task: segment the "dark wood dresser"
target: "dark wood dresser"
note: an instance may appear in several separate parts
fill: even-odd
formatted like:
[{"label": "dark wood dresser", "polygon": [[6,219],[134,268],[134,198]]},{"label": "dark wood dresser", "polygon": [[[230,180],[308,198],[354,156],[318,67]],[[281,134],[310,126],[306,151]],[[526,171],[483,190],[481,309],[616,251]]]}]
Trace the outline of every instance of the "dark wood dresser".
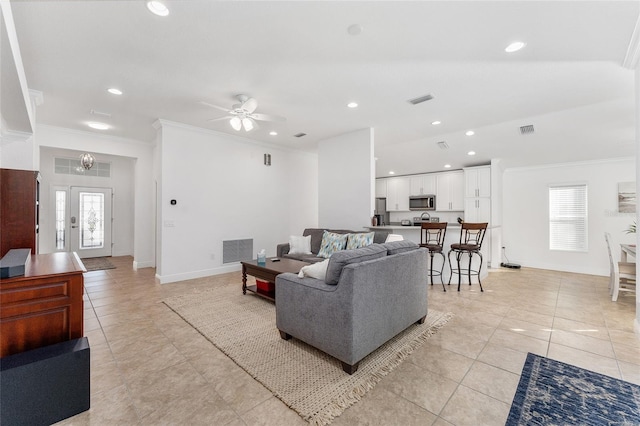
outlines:
[{"label": "dark wood dresser", "polygon": [[32,255],[27,263],[24,275],[0,280],[0,357],[18,353],[52,344],[83,337],[83,272],[87,272],[76,253],[59,252],[50,254]]}]

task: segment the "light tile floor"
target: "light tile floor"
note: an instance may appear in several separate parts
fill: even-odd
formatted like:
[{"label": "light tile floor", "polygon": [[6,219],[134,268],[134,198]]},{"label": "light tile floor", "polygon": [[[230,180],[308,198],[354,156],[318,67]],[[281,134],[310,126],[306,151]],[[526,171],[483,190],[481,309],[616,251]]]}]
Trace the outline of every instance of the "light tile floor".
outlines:
[{"label": "light tile floor", "polygon": [[[429,306],[434,309],[453,312],[457,316],[384,379],[362,400],[333,421],[333,425],[504,425],[528,351],[632,382],[640,384],[640,341],[634,333],[635,294],[622,293],[617,302],[611,302],[607,288],[608,278],[533,269],[494,271],[484,282],[485,293],[480,293],[477,285],[463,285],[459,293],[453,285],[445,294],[440,286],[430,287]],[[97,424],[306,425],[304,421],[160,302],[170,296],[236,282],[240,291],[240,272],[164,285],[156,283],[154,269],[132,270],[132,257],[117,257],[112,259],[117,269],[86,273],[85,278],[85,333],[91,345],[91,410],[64,421],[60,424]]]}]

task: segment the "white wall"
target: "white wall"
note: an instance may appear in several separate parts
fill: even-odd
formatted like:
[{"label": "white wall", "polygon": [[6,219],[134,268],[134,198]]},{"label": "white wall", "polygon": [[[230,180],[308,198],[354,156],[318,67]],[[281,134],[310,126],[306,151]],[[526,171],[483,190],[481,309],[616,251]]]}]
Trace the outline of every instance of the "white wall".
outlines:
[{"label": "white wall", "polygon": [[[161,248],[157,276],[164,283],[239,270],[238,263],[223,265],[222,241],[249,238],[254,239],[254,252],[264,248],[269,256],[275,255],[277,243],[287,242],[290,235],[301,235],[304,228],[317,226],[317,155],[284,149],[212,131],[160,120],[161,140],[157,147],[161,164],[155,166],[161,172],[160,197],[158,201]],[[262,159],[265,152],[272,155],[272,166],[265,166]],[[169,205],[172,198],[178,202],[175,206]]]},{"label": "white wall", "polygon": [[[36,129],[38,153],[41,147],[59,148],[92,153],[98,157],[103,154],[126,157],[135,162],[133,179],[129,183],[134,194],[133,201],[134,218],[133,223],[133,244],[134,268],[151,267],[155,266],[155,239],[154,228],[155,194],[153,178],[153,145],[133,140],[117,138],[90,132],[84,132],[42,125],[38,125]],[[49,183],[43,180],[42,184],[46,185]]]},{"label": "white wall", "polygon": [[78,186],[113,189],[112,256],[133,255],[134,241],[133,233],[134,227],[134,189],[131,184],[134,180],[134,160],[127,157],[114,156],[102,154],[96,156],[96,161],[111,164],[111,177],[106,177],[60,174],[55,174],[54,157],[77,159],[82,152],[55,148],[42,147],[40,153],[40,166],[39,170],[42,178],[40,188],[40,216],[39,253],[50,253],[55,251],[55,201],[52,195],[52,186],[62,186],[68,188],[72,186]]},{"label": "white wall", "polygon": [[[614,245],[635,242],[635,236],[627,234],[623,231],[635,220],[635,213],[617,213],[617,183],[635,181],[636,177],[635,159],[629,158],[608,161],[575,163],[536,167],[507,169],[503,176],[503,243],[510,261],[529,267],[609,276],[608,256],[604,239],[604,232],[611,233]],[[556,251],[549,250],[548,203],[548,185],[560,183],[586,183],[588,187],[588,252],[581,253]],[[619,250],[612,248],[615,253],[619,256]]]},{"label": "white wall", "polygon": [[374,129],[368,128],[318,142],[318,197],[319,207],[318,217],[320,227],[358,230],[370,225],[374,209],[375,179],[374,146]]}]

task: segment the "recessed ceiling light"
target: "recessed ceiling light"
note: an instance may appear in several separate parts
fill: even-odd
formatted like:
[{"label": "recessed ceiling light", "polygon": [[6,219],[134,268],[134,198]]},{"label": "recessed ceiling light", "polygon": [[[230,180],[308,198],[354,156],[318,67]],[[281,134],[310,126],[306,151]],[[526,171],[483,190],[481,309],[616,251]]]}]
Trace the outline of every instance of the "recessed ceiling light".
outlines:
[{"label": "recessed ceiling light", "polygon": [[389,171],[389,175],[393,175],[396,173],[393,171]]},{"label": "recessed ceiling light", "polygon": [[161,2],[157,0],[152,0],[147,2],[147,6],[150,11],[156,15],[164,17],[169,15],[169,9]]},{"label": "recessed ceiling light", "polygon": [[468,136],[472,136],[476,133],[474,131],[470,130],[466,132],[465,135]]},{"label": "recessed ceiling light", "polygon": [[437,120],[435,121],[434,121],[430,124],[435,125],[440,125],[441,123],[441,121]]},{"label": "recessed ceiling light", "polygon": [[279,134],[275,131],[271,131],[269,134],[269,135],[274,136],[278,135]]},{"label": "recessed ceiling light", "polygon": [[348,33],[353,36],[361,35],[363,28],[361,25],[357,24],[351,24],[347,29]]},{"label": "recessed ceiling light", "polygon": [[450,164],[446,164],[445,163],[444,168],[451,168],[451,165]]},{"label": "recessed ceiling light", "polygon": [[505,48],[505,52],[510,53],[516,52],[517,51],[523,48],[526,44],[526,43],[519,41],[517,41],[512,43]]},{"label": "recessed ceiling light", "polygon": [[476,154],[476,152],[474,151],[469,151],[467,154],[467,155],[472,156]]},{"label": "recessed ceiling light", "polygon": [[116,88],[111,88],[107,89],[108,92],[114,95],[122,95],[123,93],[122,91]]},{"label": "recessed ceiling light", "polygon": [[346,105],[350,108],[354,108],[358,107],[358,104],[355,102],[351,102]]},{"label": "recessed ceiling light", "polygon": [[110,128],[110,126],[106,124],[98,122],[88,122],[87,125],[91,128],[99,130],[106,130]]}]

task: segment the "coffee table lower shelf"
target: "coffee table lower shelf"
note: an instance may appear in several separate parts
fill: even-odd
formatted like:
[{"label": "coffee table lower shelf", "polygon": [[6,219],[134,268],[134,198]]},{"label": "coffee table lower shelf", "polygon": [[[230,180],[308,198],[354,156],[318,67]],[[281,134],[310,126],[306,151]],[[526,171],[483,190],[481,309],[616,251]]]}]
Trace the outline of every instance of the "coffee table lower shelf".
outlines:
[{"label": "coffee table lower shelf", "polygon": [[258,264],[256,260],[242,261],[242,290],[244,295],[248,291],[256,295],[275,302],[275,291],[266,291],[262,289],[258,289],[256,285],[247,285],[247,276],[249,275],[261,280],[271,283],[275,283],[277,275],[288,272],[297,274],[303,266],[308,265],[308,263],[291,259],[286,259],[268,258],[264,264]]},{"label": "coffee table lower shelf", "polygon": [[247,285],[246,290],[266,299],[270,300],[275,302],[275,292],[270,292],[259,289],[258,289],[256,285]]}]

